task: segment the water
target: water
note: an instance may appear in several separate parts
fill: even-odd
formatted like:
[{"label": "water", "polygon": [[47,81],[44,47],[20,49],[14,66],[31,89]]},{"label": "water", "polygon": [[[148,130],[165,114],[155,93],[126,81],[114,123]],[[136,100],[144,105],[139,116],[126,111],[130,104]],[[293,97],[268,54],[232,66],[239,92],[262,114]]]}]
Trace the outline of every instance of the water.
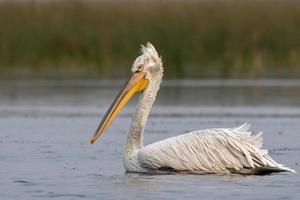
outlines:
[{"label": "water", "polygon": [[[90,145],[89,140],[102,116],[121,85],[123,81],[68,80],[62,81],[46,81],[40,80],[22,81],[2,80],[1,82],[0,97],[0,199],[146,199],[300,199],[300,174],[282,173],[265,176],[244,176],[234,175],[230,176],[164,175],[126,174],[123,168],[123,149],[134,105],[137,100],[133,100],[95,145]],[[166,81],[161,89],[146,128],[145,139],[146,144],[193,130],[214,127],[230,127],[239,125],[247,121],[252,122],[254,132],[264,131],[265,147],[269,149],[272,157],[279,162],[284,163],[300,173],[300,81],[232,81]]]}]

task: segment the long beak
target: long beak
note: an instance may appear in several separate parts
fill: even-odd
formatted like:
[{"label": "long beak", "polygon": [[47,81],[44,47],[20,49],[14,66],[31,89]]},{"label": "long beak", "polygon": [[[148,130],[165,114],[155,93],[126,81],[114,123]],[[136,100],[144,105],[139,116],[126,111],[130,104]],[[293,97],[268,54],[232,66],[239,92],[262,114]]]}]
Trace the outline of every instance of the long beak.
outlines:
[{"label": "long beak", "polygon": [[91,139],[91,144],[94,144],[96,141],[103,133],[122,109],[135,93],[142,92],[147,86],[149,81],[145,77],[146,73],[144,72],[134,72],[129,79],[125,84],[122,89],[119,93],[115,98],[112,104],[108,110],[107,111],[102,120],[98,126],[95,132],[95,133]]}]

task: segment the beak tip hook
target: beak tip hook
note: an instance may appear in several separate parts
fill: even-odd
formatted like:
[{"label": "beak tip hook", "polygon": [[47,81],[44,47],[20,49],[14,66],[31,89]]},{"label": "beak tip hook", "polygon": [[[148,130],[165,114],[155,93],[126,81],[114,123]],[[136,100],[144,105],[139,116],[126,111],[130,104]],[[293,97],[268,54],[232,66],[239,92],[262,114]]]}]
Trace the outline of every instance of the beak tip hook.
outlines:
[{"label": "beak tip hook", "polygon": [[95,144],[95,140],[96,141],[93,137],[90,141],[91,144]]}]

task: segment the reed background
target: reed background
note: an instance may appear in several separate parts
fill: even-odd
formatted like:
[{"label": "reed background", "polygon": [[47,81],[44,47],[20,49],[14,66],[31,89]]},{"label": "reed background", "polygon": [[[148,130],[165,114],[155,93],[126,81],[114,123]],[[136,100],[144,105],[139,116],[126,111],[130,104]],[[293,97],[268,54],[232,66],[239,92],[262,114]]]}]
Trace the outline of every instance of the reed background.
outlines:
[{"label": "reed background", "polygon": [[113,78],[126,77],[133,60],[137,56],[140,44],[149,41],[154,44],[163,58],[167,78],[300,78],[300,2],[292,0],[259,0],[245,1],[241,0],[183,1],[81,1],[66,0],[62,1],[2,1],[0,3],[0,77],[4,78],[45,77],[80,77]]}]

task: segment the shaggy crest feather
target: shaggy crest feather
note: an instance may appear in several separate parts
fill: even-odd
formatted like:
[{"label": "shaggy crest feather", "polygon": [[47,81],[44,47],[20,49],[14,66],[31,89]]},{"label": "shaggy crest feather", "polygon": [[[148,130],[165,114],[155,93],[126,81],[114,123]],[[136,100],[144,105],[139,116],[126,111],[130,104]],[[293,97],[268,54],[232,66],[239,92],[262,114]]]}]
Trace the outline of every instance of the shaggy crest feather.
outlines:
[{"label": "shaggy crest feather", "polygon": [[162,62],[162,59],[158,54],[154,46],[149,42],[147,42],[146,46],[142,45],[141,46],[141,50],[142,54],[145,54],[146,56],[151,58],[152,60],[153,58],[153,61],[159,64],[163,63]]}]

